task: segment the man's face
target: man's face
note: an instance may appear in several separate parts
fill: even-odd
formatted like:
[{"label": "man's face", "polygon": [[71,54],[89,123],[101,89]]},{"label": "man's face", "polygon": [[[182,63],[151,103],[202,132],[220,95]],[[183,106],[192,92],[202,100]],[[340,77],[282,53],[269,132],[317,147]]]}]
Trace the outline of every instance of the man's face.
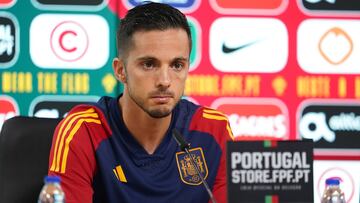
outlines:
[{"label": "man's face", "polygon": [[149,115],[154,118],[161,118],[169,115],[183,94],[189,66],[189,56],[190,52],[188,36],[184,30],[180,29],[168,29],[163,31],[158,30],[150,31],[143,31],[134,33],[132,40],[133,44],[130,49],[125,60],[124,96],[127,96],[143,110]]}]

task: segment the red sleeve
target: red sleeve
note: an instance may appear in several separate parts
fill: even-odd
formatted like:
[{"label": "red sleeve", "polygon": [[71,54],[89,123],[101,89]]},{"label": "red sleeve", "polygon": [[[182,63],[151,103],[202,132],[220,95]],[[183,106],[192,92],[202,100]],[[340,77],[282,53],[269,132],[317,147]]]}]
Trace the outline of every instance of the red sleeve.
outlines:
[{"label": "red sleeve", "polygon": [[227,128],[230,129],[228,121],[226,121],[226,125],[227,127],[223,129],[223,135],[219,143],[222,150],[221,159],[220,158],[220,163],[215,181],[213,188],[213,193],[218,203],[225,203],[227,202],[227,198],[226,169],[226,141],[231,140],[233,140],[232,132],[226,129]]},{"label": "red sleeve", "polygon": [[222,121],[222,124],[220,128],[219,127],[220,135],[217,140],[222,152],[221,156],[220,163],[213,188],[213,193],[218,203],[225,203],[227,202],[227,198],[226,169],[226,142],[229,140],[233,140],[233,135],[228,121],[225,115],[222,116],[225,116],[226,120]]},{"label": "red sleeve", "polygon": [[65,198],[67,203],[85,203],[92,202],[93,194],[92,182],[96,169],[96,164],[95,151],[100,142],[108,136],[110,131],[105,119],[100,111],[94,107],[82,105],[74,108],[58,125],[54,133],[49,160],[49,175],[58,175],[61,179],[61,185],[65,193]]},{"label": "red sleeve", "polygon": [[[227,195],[226,172],[226,142],[229,140],[233,140],[233,135],[228,121],[227,116],[218,111],[212,109],[206,108],[201,108],[195,113],[194,117],[197,117],[193,120],[199,121],[197,122],[203,124],[201,126],[191,123],[190,128],[191,130],[196,129],[203,131],[206,131],[213,135],[216,141],[221,149],[221,155],[220,162],[215,180],[212,191],[214,196],[218,203],[227,203]],[[211,203],[211,199],[209,202]]]}]

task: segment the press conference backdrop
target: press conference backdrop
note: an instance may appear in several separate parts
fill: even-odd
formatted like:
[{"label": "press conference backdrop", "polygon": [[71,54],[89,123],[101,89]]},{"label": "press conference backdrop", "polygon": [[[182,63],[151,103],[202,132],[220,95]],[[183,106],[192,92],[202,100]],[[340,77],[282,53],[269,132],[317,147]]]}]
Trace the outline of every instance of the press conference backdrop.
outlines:
[{"label": "press conference backdrop", "polygon": [[[335,175],[341,176],[350,202],[359,202],[359,196],[360,160],[360,0],[238,0],[159,0],[181,9],[188,17],[193,39],[190,73],[186,85],[185,95],[191,101],[218,109],[228,116],[236,140],[293,140],[306,138],[314,140],[315,145],[314,182],[316,197],[323,186],[324,178]],[[1,77],[0,112],[0,128],[4,120],[16,115],[23,115],[60,117],[65,116],[69,108],[76,104],[95,101],[102,95],[116,96],[122,91],[122,87],[112,75],[111,62],[116,53],[115,34],[117,25],[128,9],[141,2],[140,0],[27,0],[0,0],[0,73]]]}]

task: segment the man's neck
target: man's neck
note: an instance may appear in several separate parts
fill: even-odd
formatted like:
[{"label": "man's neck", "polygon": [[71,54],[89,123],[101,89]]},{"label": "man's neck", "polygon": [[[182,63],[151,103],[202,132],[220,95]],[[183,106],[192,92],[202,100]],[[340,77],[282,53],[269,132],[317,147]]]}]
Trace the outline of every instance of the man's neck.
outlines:
[{"label": "man's neck", "polygon": [[153,154],[162,141],[165,136],[168,129],[170,125],[171,119],[171,114],[163,118],[154,118],[150,116],[139,107],[132,101],[129,101],[129,99],[120,98],[119,101],[120,108],[122,111],[122,115],[125,125],[128,129],[132,135],[147,152],[149,154]]}]

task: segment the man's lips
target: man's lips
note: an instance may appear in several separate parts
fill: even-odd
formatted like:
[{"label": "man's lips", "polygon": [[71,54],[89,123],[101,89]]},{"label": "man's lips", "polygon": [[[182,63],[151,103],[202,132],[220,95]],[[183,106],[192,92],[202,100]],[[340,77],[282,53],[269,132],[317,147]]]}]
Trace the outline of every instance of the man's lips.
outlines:
[{"label": "man's lips", "polygon": [[167,103],[174,97],[171,95],[154,95],[150,97],[152,98],[151,99],[155,101],[155,103],[159,103],[164,104],[162,103]]}]

